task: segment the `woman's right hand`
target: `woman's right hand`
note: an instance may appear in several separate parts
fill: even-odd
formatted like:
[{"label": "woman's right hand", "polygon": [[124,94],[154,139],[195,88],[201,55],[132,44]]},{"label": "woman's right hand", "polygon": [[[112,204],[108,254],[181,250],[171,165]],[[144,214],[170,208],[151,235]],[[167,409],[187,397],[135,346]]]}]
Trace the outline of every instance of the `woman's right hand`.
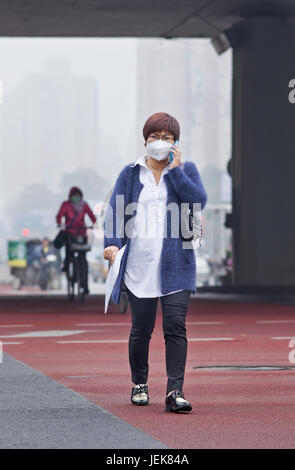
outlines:
[{"label": "woman's right hand", "polygon": [[117,253],[119,250],[119,248],[117,246],[113,245],[106,248],[105,248],[103,253],[104,259],[109,260],[111,265],[113,264]]}]

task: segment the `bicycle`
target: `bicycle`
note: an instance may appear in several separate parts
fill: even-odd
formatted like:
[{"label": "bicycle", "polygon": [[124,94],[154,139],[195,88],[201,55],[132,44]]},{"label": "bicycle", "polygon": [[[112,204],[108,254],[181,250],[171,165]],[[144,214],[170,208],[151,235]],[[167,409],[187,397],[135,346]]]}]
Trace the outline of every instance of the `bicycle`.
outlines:
[{"label": "bicycle", "polygon": [[[77,284],[77,295],[80,302],[83,302],[85,298],[85,287],[87,279],[87,266],[85,256],[83,256],[86,252],[91,250],[91,245],[87,241],[87,236],[81,235],[74,235],[68,232],[67,237],[67,244],[69,249],[68,262],[68,268],[66,272],[67,278],[67,290],[68,296],[70,300],[74,300],[75,294],[75,284]],[[93,226],[84,226],[80,228],[89,229],[93,229]]]}]

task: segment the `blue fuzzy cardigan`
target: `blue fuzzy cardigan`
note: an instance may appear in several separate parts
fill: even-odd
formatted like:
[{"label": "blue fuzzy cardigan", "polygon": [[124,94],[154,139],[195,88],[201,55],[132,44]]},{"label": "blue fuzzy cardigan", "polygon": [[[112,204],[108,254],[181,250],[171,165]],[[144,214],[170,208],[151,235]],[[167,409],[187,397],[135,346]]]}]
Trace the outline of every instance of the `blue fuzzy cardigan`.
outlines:
[{"label": "blue fuzzy cardigan", "polygon": [[[163,239],[163,244],[161,256],[161,292],[164,294],[181,289],[187,289],[194,293],[197,291],[196,282],[196,262],[193,248],[189,249],[182,248],[182,241],[181,237],[171,237],[171,218],[167,216],[167,237]],[[124,208],[130,203],[137,203],[143,185],[139,177],[140,165],[128,164],[121,171],[116,181],[109,203],[113,210],[107,210],[104,221],[104,248],[114,245],[121,249],[126,243],[126,247],[121,260],[119,273],[112,292],[112,300],[117,304],[119,303],[122,290],[124,290],[124,276],[131,238],[125,234],[125,229],[121,237],[117,237],[115,232],[113,237],[106,237],[106,228],[110,222],[115,229],[116,225],[116,195],[124,195]],[[186,161],[182,169],[180,165],[173,168],[164,175],[164,179],[167,189],[167,205],[173,202],[179,205],[182,202],[191,203],[200,203],[202,210],[205,206],[207,201],[207,194],[202,183],[198,170],[195,164],[190,161]],[[121,215],[122,225],[124,222],[124,229],[128,221],[137,214],[135,209],[132,215],[126,215],[124,210],[124,214]]]}]

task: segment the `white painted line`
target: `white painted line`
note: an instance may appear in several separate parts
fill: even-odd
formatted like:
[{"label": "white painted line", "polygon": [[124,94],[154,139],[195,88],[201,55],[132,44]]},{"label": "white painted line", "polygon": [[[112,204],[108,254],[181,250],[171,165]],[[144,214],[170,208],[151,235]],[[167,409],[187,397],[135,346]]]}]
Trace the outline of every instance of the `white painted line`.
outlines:
[{"label": "white painted line", "polygon": [[129,326],[130,328],[130,324],[128,323],[77,323],[74,325],[79,326]]},{"label": "white painted line", "polygon": [[73,376],[65,376],[68,378],[93,378],[99,377],[102,374],[97,374],[93,375],[89,375]]},{"label": "white painted line", "polygon": [[295,334],[294,336],[282,337],[271,337],[271,339],[278,340],[284,340],[293,339],[295,338]]},{"label": "white painted line", "polygon": [[55,342],[61,344],[78,343],[126,343],[130,340],[125,339],[127,340],[82,340],[64,341],[57,341]]},{"label": "white painted line", "polygon": [[21,344],[25,344],[22,342],[2,342],[2,345],[8,345],[13,344],[11,345]]},{"label": "white painted line", "polygon": [[87,331],[85,330],[49,330],[47,331],[34,331],[22,333],[11,335],[0,335],[0,338],[20,338],[39,337],[57,337],[66,336],[84,333]]},{"label": "white painted line", "polygon": [[266,324],[280,324],[280,323],[282,324],[295,323],[295,320],[265,320],[263,321],[258,321],[255,323]]},{"label": "white painted line", "polygon": [[[79,326],[126,326],[130,327],[130,323],[129,322],[121,323],[110,323],[103,322],[105,323],[77,323],[74,325]],[[188,321],[187,323],[186,321],[186,325],[214,325],[225,324],[227,323],[222,321],[218,322],[218,321],[215,322],[211,321],[213,322],[207,321],[209,322],[203,321],[199,321],[201,322],[195,321],[197,322],[192,321]]]},{"label": "white painted line", "polygon": [[[60,344],[81,343],[126,343],[130,340],[127,339],[125,340],[79,340],[59,341],[55,341]],[[227,341],[234,340],[234,338],[188,338],[188,341]]]},{"label": "white painted line", "polygon": [[34,327],[34,325],[32,324],[0,324],[0,328],[14,328],[12,327],[19,328],[23,328]]},{"label": "white painted line", "polygon": [[193,321],[191,321],[186,322],[186,325],[215,325],[226,324],[226,322],[222,321]]},{"label": "white painted line", "polygon": [[219,337],[221,338],[216,337],[218,338],[188,338],[188,341],[231,341],[236,339],[234,338],[230,338],[224,337],[226,338]]}]

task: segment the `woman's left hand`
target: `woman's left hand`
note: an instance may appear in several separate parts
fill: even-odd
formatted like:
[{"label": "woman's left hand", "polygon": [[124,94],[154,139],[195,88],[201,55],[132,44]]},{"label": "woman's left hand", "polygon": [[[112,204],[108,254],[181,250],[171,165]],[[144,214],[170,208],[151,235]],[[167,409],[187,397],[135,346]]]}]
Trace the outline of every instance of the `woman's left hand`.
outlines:
[{"label": "woman's left hand", "polygon": [[182,153],[180,149],[177,145],[174,144],[171,149],[171,151],[173,154],[173,159],[171,164],[169,168],[169,170],[176,167],[180,165],[181,161]]}]

